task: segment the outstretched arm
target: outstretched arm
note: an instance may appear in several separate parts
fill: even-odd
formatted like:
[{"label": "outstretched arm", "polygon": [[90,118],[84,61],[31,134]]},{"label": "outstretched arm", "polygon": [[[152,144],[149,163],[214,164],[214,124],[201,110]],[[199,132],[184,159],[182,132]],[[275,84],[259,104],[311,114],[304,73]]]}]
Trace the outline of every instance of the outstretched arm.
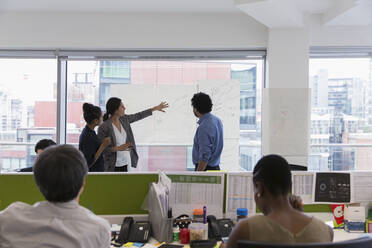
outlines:
[{"label": "outstretched arm", "polygon": [[137,114],[126,115],[127,118],[130,123],[140,120],[152,115],[152,112],[157,111],[166,112],[163,110],[169,106],[167,102],[161,102],[160,104],[150,109],[141,112],[135,113]]},{"label": "outstretched arm", "polygon": [[152,112],[157,111],[165,112],[164,109],[169,107],[169,104],[165,101],[162,102],[158,105],[152,108],[151,109]]}]

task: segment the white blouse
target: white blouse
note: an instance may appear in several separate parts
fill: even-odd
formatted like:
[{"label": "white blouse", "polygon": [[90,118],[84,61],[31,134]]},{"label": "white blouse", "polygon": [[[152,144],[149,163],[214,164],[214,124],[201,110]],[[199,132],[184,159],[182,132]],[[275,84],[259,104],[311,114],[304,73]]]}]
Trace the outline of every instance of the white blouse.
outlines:
[{"label": "white blouse", "polygon": [[[130,151],[117,151],[116,162],[115,166],[117,167],[121,167],[125,165],[128,165],[128,170],[131,166],[131,162]],[[112,124],[116,140],[116,146],[119,146],[126,143],[127,135],[122,125],[120,123],[121,130],[120,132],[114,124]]]}]

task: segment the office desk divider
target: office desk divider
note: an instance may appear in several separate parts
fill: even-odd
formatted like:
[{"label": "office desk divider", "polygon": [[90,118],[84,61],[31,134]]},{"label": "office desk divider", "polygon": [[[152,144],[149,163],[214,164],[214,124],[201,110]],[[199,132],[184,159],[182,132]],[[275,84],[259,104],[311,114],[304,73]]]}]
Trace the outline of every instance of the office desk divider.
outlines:
[{"label": "office desk divider", "polygon": [[167,176],[172,180],[170,196],[170,205],[173,211],[173,216],[177,217],[182,214],[186,214],[191,217],[194,209],[201,209],[206,206],[208,215],[214,215],[218,218],[223,218],[224,190],[224,179],[225,177],[223,172],[185,172],[183,173],[167,173]]},{"label": "office desk divider", "polygon": [[256,205],[254,199],[253,180],[252,182],[253,177],[252,172],[227,172],[226,204],[225,218],[235,219],[237,215],[237,208],[246,208],[248,211],[248,216],[252,216],[252,215],[256,214]]},{"label": "office desk divider", "polygon": [[[148,212],[141,207],[144,200],[149,190],[149,185],[154,182],[158,182],[158,173],[152,172],[130,172],[128,173],[89,173],[86,180],[85,188],[80,200],[81,205],[91,210],[98,215],[122,215],[147,214]],[[205,190],[204,195],[208,195],[211,201],[212,195],[216,201],[215,211],[218,213],[216,217],[225,213],[224,204],[228,201],[224,199],[228,194],[226,188],[229,183],[228,173],[224,172],[165,172],[171,179],[174,192],[177,193],[177,199],[173,199],[178,204],[172,205],[172,200],[170,199],[171,207],[183,206],[187,214],[191,215],[193,208],[200,208],[202,203],[188,206],[179,203],[183,201],[193,201],[201,195],[188,193],[184,199],[178,193],[189,189],[196,192],[201,192],[198,188],[198,180]],[[5,173],[0,175],[0,211],[4,209],[12,203],[17,201],[21,201],[30,204],[44,200],[43,195],[39,192],[32,173]],[[327,204],[313,204],[308,201],[309,205],[304,206],[304,212],[331,212],[331,207]],[[369,183],[368,177],[361,180],[356,180],[359,184],[364,183]],[[307,180],[298,180],[300,189]],[[358,176],[363,175],[372,177],[371,173],[359,173]],[[208,214],[213,214],[213,208],[207,208]],[[173,216],[176,218],[178,213],[173,208]],[[247,177],[248,183],[251,183],[249,177]],[[293,185],[296,187],[296,180]],[[225,179],[227,182],[225,186]]]}]

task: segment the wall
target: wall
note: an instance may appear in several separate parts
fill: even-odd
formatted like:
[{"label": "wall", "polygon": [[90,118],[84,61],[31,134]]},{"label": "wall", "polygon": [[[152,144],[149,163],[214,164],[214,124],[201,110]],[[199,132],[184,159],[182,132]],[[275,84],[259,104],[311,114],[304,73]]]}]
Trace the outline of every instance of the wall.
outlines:
[{"label": "wall", "polygon": [[0,13],[0,32],[7,35],[0,35],[0,48],[108,48],[112,49],[125,48],[249,48],[266,47],[267,35],[267,28],[250,17],[243,14],[175,14],[163,13],[157,14],[145,13],[139,14],[131,13],[119,14],[87,13]]}]

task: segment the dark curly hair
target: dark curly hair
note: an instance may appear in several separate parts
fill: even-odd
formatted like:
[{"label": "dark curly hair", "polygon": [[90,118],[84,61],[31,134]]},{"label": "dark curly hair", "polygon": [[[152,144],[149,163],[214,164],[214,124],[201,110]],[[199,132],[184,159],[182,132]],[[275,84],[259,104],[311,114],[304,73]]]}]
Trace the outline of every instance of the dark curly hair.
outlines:
[{"label": "dark curly hair", "polygon": [[83,116],[86,122],[89,124],[96,119],[100,119],[102,113],[101,109],[97,106],[91,105],[93,104],[85,103],[83,105]]},{"label": "dark curly hair", "polygon": [[211,98],[206,94],[202,92],[200,92],[195,94],[194,94],[191,100],[191,105],[201,114],[203,114],[208,113],[212,111],[212,106],[213,106]]}]

